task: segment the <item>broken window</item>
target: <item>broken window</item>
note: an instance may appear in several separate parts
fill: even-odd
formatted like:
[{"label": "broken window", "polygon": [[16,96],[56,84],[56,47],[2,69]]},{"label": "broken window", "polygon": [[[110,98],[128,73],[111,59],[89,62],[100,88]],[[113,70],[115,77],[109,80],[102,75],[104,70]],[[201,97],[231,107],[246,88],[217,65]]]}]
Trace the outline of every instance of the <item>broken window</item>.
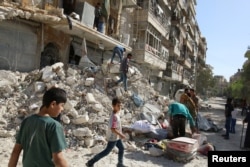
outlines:
[{"label": "broken window", "polygon": [[48,44],[47,44],[45,48],[44,49],[44,50],[41,55],[40,68],[41,68],[55,64],[55,63],[60,61],[59,56],[59,50],[55,44],[51,43],[50,43]]}]

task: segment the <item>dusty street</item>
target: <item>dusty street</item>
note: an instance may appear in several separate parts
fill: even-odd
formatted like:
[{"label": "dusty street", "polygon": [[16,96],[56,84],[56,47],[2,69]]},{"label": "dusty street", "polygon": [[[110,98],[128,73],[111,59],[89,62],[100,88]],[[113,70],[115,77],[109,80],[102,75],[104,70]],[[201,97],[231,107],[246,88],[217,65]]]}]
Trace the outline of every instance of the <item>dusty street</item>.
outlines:
[{"label": "dusty street", "polygon": [[[130,152],[126,151],[125,156],[125,164],[130,167],[153,167],[151,166],[158,167],[182,167],[180,166],[189,167],[207,166],[207,157],[201,155],[197,155],[197,157],[189,163],[185,164],[174,162],[164,157],[154,157],[150,156],[148,152],[139,151],[135,152]],[[213,143],[216,147],[217,150],[240,150],[240,138],[242,127],[242,121],[243,117],[238,114],[236,129],[236,134],[230,134],[230,140],[224,140],[220,135],[224,133],[224,129],[218,133],[210,132],[200,132],[207,136],[209,142]],[[216,99],[212,99],[208,102],[213,106],[211,110],[205,112],[201,112],[203,116],[210,117],[219,127],[223,127],[224,121],[224,100],[217,98]],[[85,162],[91,157],[91,150],[86,148],[81,148],[77,150],[70,149],[65,152],[66,157],[70,163],[71,167],[77,167],[84,166]],[[11,151],[12,147],[14,143],[14,138],[2,138],[0,141],[0,146],[1,150],[0,155],[0,160],[1,162],[0,167],[6,167]],[[117,162],[117,153],[113,153],[101,160],[96,164],[96,167],[115,167]],[[21,163],[21,158],[18,166],[22,166]]]}]

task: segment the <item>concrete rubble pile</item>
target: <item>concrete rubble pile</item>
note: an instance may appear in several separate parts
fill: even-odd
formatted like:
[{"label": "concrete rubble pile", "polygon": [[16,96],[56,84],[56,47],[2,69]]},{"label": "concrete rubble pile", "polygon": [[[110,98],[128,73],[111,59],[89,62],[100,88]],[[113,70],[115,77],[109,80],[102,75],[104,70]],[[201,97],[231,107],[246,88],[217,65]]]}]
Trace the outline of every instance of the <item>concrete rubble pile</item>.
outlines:
[{"label": "concrete rubble pile", "polygon": [[[139,119],[140,114],[145,110],[144,106],[148,107],[153,106],[160,111],[164,111],[165,100],[168,98],[157,96],[159,98],[156,100],[157,93],[149,85],[137,68],[131,67],[129,71],[129,78],[128,83],[129,87],[129,91],[125,93],[122,85],[108,86],[119,79],[119,67],[116,65],[110,68],[107,62],[101,67],[87,67],[84,69],[76,67],[71,67],[65,68],[63,63],[59,62],[51,66],[47,66],[41,70],[37,70],[27,73],[15,72],[0,70],[0,138],[13,137],[18,130],[23,119],[26,117],[39,111],[41,104],[41,99],[45,90],[54,87],[59,87],[65,90],[68,95],[68,99],[61,117],[61,120],[64,127],[67,140],[69,147],[91,147],[93,154],[102,149],[105,142],[105,137],[110,113],[112,110],[111,102],[112,98],[116,96],[121,98],[124,106],[121,112],[121,116],[123,124],[128,126]],[[135,94],[142,99],[143,104],[140,107],[136,106],[134,102],[130,97]],[[131,141],[126,144],[128,150],[136,150],[136,147]],[[155,118],[156,116],[161,113],[156,113]]]}]

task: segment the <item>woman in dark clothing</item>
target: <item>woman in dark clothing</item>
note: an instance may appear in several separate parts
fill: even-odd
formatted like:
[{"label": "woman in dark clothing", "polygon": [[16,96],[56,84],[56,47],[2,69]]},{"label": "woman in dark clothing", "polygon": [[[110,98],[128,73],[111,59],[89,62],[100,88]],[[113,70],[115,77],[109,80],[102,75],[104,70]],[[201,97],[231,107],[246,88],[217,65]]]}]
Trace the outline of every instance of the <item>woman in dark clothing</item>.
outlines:
[{"label": "woman in dark clothing", "polygon": [[248,124],[247,127],[246,133],[245,137],[244,148],[250,149],[250,112],[247,112],[247,115],[243,121],[243,123],[247,123]]},{"label": "woman in dark clothing", "polygon": [[232,117],[231,113],[234,109],[233,105],[232,104],[233,101],[232,98],[228,98],[227,101],[227,102],[225,106],[225,113],[226,121],[225,126],[226,130],[226,134],[222,135],[225,139],[229,139],[229,135],[231,122]]}]

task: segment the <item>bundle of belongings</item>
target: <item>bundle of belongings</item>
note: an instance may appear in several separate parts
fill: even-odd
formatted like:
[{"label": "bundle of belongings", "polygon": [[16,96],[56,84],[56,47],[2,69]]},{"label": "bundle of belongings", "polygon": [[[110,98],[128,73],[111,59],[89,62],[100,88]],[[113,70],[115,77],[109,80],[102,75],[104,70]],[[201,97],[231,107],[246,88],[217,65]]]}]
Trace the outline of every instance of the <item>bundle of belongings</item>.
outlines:
[{"label": "bundle of belongings", "polygon": [[[143,134],[145,137],[160,140],[166,139],[168,134],[166,129],[161,129],[163,128],[159,126],[161,125],[155,125],[151,124],[148,120],[141,120],[137,121],[130,126],[123,126],[123,131],[127,133],[131,134],[133,132],[137,134]],[[130,138],[132,138],[131,135],[130,136]]]},{"label": "bundle of belongings", "polygon": [[190,138],[186,137],[180,137],[173,139],[167,143],[166,156],[170,159],[175,160],[173,161],[184,162],[188,162],[194,158],[196,156],[199,145],[198,141],[195,139]]}]

